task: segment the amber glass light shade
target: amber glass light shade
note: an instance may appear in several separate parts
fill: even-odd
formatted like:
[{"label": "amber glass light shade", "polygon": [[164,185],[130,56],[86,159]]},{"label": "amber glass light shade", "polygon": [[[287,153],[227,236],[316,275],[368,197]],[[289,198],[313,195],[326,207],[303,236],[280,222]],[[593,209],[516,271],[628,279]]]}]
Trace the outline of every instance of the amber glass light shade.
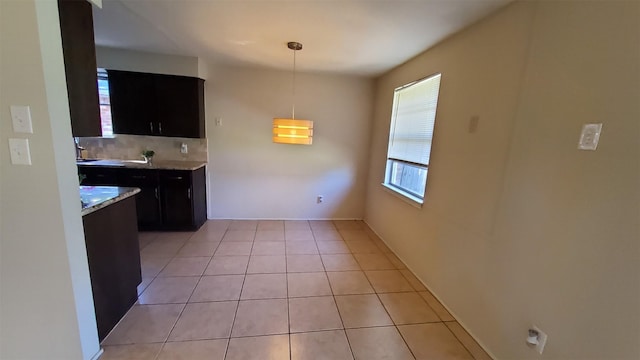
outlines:
[{"label": "amber glass light shade", "polygon": [[273,142],[275,143],[311,145],[313,136],[313,121],[307,120],[286,119],[280,118],[275,118],[273,121]]}]

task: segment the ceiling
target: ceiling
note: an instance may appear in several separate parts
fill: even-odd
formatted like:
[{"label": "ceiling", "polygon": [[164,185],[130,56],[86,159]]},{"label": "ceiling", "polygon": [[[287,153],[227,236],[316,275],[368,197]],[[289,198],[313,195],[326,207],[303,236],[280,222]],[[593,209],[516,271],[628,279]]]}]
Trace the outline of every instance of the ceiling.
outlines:
[{"label": "ceiling", "polygon": [[103,9],[94,8],[95,37],[97,45],[170,54],[202,57],[218,63],[291,69],[293,55],[286,45],[289,40],[303,43],[303,50],[296,53],[298,70],[372,76],[378,75],[408,60],[445,38],[503,6],[512,0],[365,0],[284,0],[280,1],[262,0],[103,0]]}]

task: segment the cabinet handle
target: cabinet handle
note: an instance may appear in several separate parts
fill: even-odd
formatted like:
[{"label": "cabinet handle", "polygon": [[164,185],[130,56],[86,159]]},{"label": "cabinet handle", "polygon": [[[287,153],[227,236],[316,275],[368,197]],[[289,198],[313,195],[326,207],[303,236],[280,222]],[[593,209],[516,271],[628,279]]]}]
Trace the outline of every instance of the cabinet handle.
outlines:
[{"label": "cabinet handle", "polygon": [[96,174],[96,177],[103,178],[106,176],[103,174]]},{"label": "cabinet handle", "polygon": [[159,197],[159,192],[157,187],[153,190],[155,190],[155,196],[157,200]]},{"label": "cabinet handle", "polygon": [[181,180],[184,178],[181,176],[175,176],[173,177],[168,177],[169,179],[176,180]]},{"label": "cabinet handle", "polygon": [[189,200],[190,198],[191,200],[191,188],[189,188],[187,192]]},{"label": "cabinet handle", "polygon": [[159,131],[160,134],[162,134],[162,123],[158,123]]},{"label": "cabinet handle", "polygon": [[149,122],[150,130],[151,133],[155,132],[154,131],[153,123],[151,122]]},{"label": "cabinet handle", "polygon": [[132,178],[137,179],[146,179],[146,176],[140,175],[135,175],[133,176],[132,177]]}]

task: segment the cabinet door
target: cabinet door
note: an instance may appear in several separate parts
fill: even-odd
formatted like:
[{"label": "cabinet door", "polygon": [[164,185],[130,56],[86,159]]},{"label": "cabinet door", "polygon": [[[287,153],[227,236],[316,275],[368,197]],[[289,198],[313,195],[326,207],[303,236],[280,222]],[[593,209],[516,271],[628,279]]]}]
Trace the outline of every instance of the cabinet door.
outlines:
[{"label": "cabinet door", "polygon": [[92,6],[88,1],[58,0],[59,16],[66,78],[72,130],[73,136],[101,136],[101,128],[99,102],[97,82],[97,72],[92,13]]},{"label": "cabinet door", "polygon": [[108,70],[109,85],[113,127],[113,132],[117,134],[148,135],[154,135],[158,131],[157,127],[157,111],[156,107],[154,78],[152,74],[140,73],[124,71]]},{"label": "cabinet door", "polygon": [[161,225],[160,193],[158,179],[158,173],[156,170],[134,169],[119,169],[118,182],[118,186],[135,187],[141,188],[141,192],[136,195],[136,207],[138,223],[138,227],[143,230],[149,230],[158,229]]},{"label": "cabinet door", "polygon": [[137,211],[138,225],[141,230],[157,230],[161,225],[161,212],[159,204],[159,190],[158,186],[152,187],[144,187],[140,186],[141,191],[136,198]]},{"label": "cabinet door", "polygon": [[194,220],[194,225],[195,229],[200,227],[207,221],[206,186],[206,170],[205,166],[191,172],[192,197]]},{"label": "cabinet door", "polygon": [[199,138],[204,138],[204,80],[190,77],[166,75],[155,75],[155,83],[158,111],[160,125],[161,135],[165,136]]},{"label": "cabinet door", "polygon": [[103,167],[83,166],[78,166],[78,173],[85,175],[85,179],[82,181],[81,185],[93,186],[114,186],[118,185],[117,172],[118,169],[114,168]]},{"label": "cabinet door", "polygon": [[166,229],[179,229],[192,228],[194,223],[193,216],[191,177],[191,171],[168,171],[160,171],[161,194],[163,214],[163,224]]},{"label": "cabinet door", "polygon": [[137,300],[137,294],[136,287],[141,281],[140,259],[137,227],[135,220],[135,203],[133,198],[127,198],[83,217],[87,256],[94,300],[99,339],[103,340],[118,322]]}]

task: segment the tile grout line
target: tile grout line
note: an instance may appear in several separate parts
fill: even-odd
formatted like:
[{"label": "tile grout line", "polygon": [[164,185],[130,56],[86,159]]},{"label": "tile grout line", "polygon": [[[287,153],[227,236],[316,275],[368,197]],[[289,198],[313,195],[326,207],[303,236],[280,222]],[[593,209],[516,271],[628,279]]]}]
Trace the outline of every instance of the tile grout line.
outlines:
[{"label": "tile grout line", "polygon": [[[144,305],[139,303],[139,298],[147,289],[152,282],[157,278],[159,274],[168,264],[172,260],[169,260],[158,272],[147,285],[139,295],[136,289],[136,300],[132,306],[127,311],[122,317],[109,332],[102,341],[99,345],[102,346],[118,346],[124,344],[118,344],[108,345],[102,344],[109,336],[118,326],[126,316],[135,306],[139,306]],[[154,243],[160,234],[155,234],[152,239],[146,245],[139,249],[140,254],[143,249]]]},{"label": "tile grout line", "polygon": [[[344,321],[336,300],[336,296],[335,294],[327,273],[322,256],[320,256],[325,271],[324,272],[325,278],[326,278],[330,288],[333,300],[341,322],[342,327],[342,331],[347,342],[352,359],[355,359],[355,356],[354,351],[348,336],[347,335],[347,330],[345,326]],[[317,247],[317,240],[315,240],[315,234],[314,236],[313,234],[315,242]]]},{"label": "tile grout line", "polygon": [[[183,307],[168,333],[166,339],[160,344],[162,344],[158,352],[154,358],[154,360],[157,360],[160,356],[170,336],[185,310],[196,289],[200,283],[204,274],[204,272],[212,260],[214,256],[212,254],[209,261],[203,270],[203,272],[199,277],[197,282],[186,301]],[[198,232],[196,231],[190,236],[178,250],[176,253],[156,276],[156,279],[160,274],[169,263],[178,257],[177,255],[179,252],[189,241]],[[221,242],[222,241],[218,242],[214,251],[214,254]],[[196,340],[183,340],[178,342],[191,341],[198,341]],[[228,338],[226,347],[228,347]],[[181,304],[179,303],[173,303],[176,304]],[[203,339],[206,340],[211,340],[209,339]],[[226,229],[225,232],[226,235]]]},{"label": "tile grout line", "polygon": [[[244,286],[244,285],[246,278],[249,261],[247,261],[247,264],[245,268],[240,294],[238,295],[238,299],[232,323],[230,328],[229,333],[227,340],[227,344],[224,355],[223,359],[226,359],[228,354],[229,349],[231,344],[230,343],[232,334],[240,304],[240,300]],[[255,236],[254,234],[254,238],[255,240]],[[230,222],[229,225],[231,224]],[[221,241],[222,243],[222,238]],[[253,243],[252,246],[253,248]]]},{"label": "tile grout line", "polygon": [[468,353],[471,357],[471,358],[475,360],[476,359],[474,355],[471,351],[461,340],[446,324],[443,320],[442,323],[444,326],[456,339]]},{"label": "tile grout line", "polygon": [[[413,358],[416,359],[416,357],[413,351],[410,347],[408,343],[400,331],[399,327],[398,326],[391,315],[389,311],[380,297],[380,293],[373,287],[373,283],[371,285],[374,290],[376,297],[389,317],[392,323],[394,328],[400,336],[403,342]],[[368,277],[365,272],[365,276],[366,276],[368,281],[370,281]]]},{"label": "tile grout line", "polygon": [[[417,289],[409,278],[402,270],[407,270],[411,275],[415,277],[415,274],[409,270],[403,262],[398,257],[398,259],[404,268],[398,268],[397,265],[393,264],[396,269],[415,291],[423,302],[427,305],[428,308],[432,310],[432,311],[440,321],[434,322],[430,322],[410,324],[402,324],[404,325],[408,325],[431,324],[440,323],[444,325],[451,334],[452,334],[471,356],[474,360],[475,358],[471,352],[464,344],[446,324],[444,320],[440,316],[431,306],[418,292],[424,291],[428,291],[428,289]],[[408,348],[413,353],[406,340],[400,331],[399,326],[394,321],[394,325],[400,334]],[[389,256],[383,252],[382,254],[390,261]],[[380,300],[386,312],[386,307],[384,307],[384,304],[380,298]],[[371,239],[375,244],[375,239]],[[376,245],[379,249],[380,247],[377,243]],[[385,249],[380,249],[382,251]],[[396,255],[392,253],[394,256]]]},{"label": "tile grout line", "polygon": [[[176,252],[173,256],[151,256],[153,259],[153,257],[160,258],[167,258],[169,259],[166,264],[161,267],[157,274],[153,276],[152,280],[147,284],[140,294],[138,294],[137,299],[135,304],[134,302],[134,306],[138,303],[137,305],[158,305],[156,304],[140,304],[139,301],[139,297],[145,293],[148,289],[151,284],[158,278],[165,278],[160,276],[160,275],[167,267],[176,257],[176,255],[179,251],[186,243],[188,241],[185,241],[185,242]],[[156,240],[155,238],[151,243],[144,247],[150,246],[152,242]]]},{"label": "tile grout line", "polygon": [[[402,338],[405,345],[411,354],[414,358],[415,360],[416,356],[413,353],[408,344],[402,335],[394,321],[389,312],[382,301],[379,295],[379,293],[374,287],[370,280],[366,274],[367,273],[363,271],[364,274],[371,287],[374,291],[374,294],[378,300],[387,315],[391,321],[393,325],[393,326],[401,337]],[[382,327],[389,327],[387,326],[379,326]]]},{"label": "tile grout line", "polygon": [[[412,324],[396,324],[391,317],[388,310],[380,298],[381,294],[388,294],[385,292],[379,292],[373,288],[371,282],[361,264],[355,256],[353,250],[347,246],[350,252],[348,254],[355,258],[357,264],[360,270],[344,270],[330,271],[335,273],[346,272],[350,272],[359,271],[364,274],[367,282],[373,290],[376,297],[389,317],[392,321],[393,326],[400,335],[412,356],[414,356],[413,351],[408,345],[407,341],[400,331],[399,327],[406,325],[436,324],[439,323],[443,324],[454,337],[473,358],[475,358],[471,352],[452,330],[447,326],[445,321],[436,313],[437,318],[441,321],[431,322],[423,322]],[[201,282],[206,270],[212,262],[216,252],[222,242],[222,238],[217,243],[209,260],[205,266],[205,270],[200,274],[197,282],[172,327],[164,341],[157,343],[161,344],[157,354],[155,355],[154,359],[158,359],[165,347],[171,334],[194,294],[197,288]],[[289,303],[291,299],[290,295],[288,278],[289,272],[287,261],[286,238],[285,234],[285,278],[287,286],[286,293],[287,305],[287,313],[289,329],[287,333],[289,340],[289,359],[293,359],[291,335],[308,333],[336,331],[332,329],[302,331],[294,333],[291,332],[291,321]],[[308,220],[306,220],[312,234],[314,242],[324,270],[322,272],[329,285],[332,297],[342,325],[341,329],[345,335],[349,347],[352,355],[355,359],[355,355],[348,336],[346,336],[346,329],[344,324],[344,320],[337,305],[336,295],[332,285],[328,278],[328,272],[318,245],[318,242]],[[409,279],[406,274],[401,271],[402,269],[397,267],[395,262],[391,261],[387,253],[383,251],[377,243],[375,245],[386,259],[393,263],[394,269],[387,269],[401,272],[401,278],[407,281],[413,290],[409,291],[394,291],[389,293],[416,293],[429,308],[433,310],[431,306],[425,299],[420,296],[420,291],[425,291],[416,288]],[[190,235],[182,244],[176,252],[172,255],[167,256],[170,260],[160,268],[156,275],[152,277],[149,285],[158,278],[161,278],[160,274],[165,270],[170,263],[179,257],[178,255],[180,251],[197,233],[197,231]],[[249,254],[249,259],[245,267],[241,292],[244,287],[250,261],[255,245],[255,240],[258,232],[257,227],[254,231],[254,236]],[[232,331],[236,321],[239,308],[239,303],[242,301],[239,297],[237,304],[230,332]],[[228,338],[223,339],[227,340],[224,354],[225,358],[228,354],[231,337],[231,333]],[[159,240],[157,235],[152,240],[147,243],[144,247],[139,249],[141,253],[144,248]],[[367,326],[352,328],[354,329],[384,327],[390,327],[387,325],[381,325],[379,326]],[[238,338],[267,336],[271,336],[274,334],[264,334],[266,335],[244,336],[238,336]],[[309,298],[323,296],[321,295],[312,295],[308,296],[297,297],[299,298]],[[358,229],[342,229],[347,231],[358,230],[367,231],[360,226]],[[211,340],[216,338],[210,339],[201,339],[183,340],[181,341]],[[344,295],[367,295],[365,294],[341,294]],[[333,230],[337,231],[342,238],[342,234],[336,229]],[[320,230],[330,230],[330,228],[324,228]],[[311,271],[311,273],[321,273],[316,271]],[[200,303],[207,303],[210,301],[197,302]],[[291,254],[294,255],[308,255],[306,254]],[[276,298],[267,298],[263,300],[272,299],[278,299]],[[368,239],[375,243],[375,239]],[[348,244],[343,238],[342,242]],[[229,275],[227,274],[214,274],[217,275]],[[148,285],[143,291],[147,291]],[[152,305],[163,305],[161,304],[149,304]],[[408,269],[409,274],[413,274]],[[384,269],[374,269],[377,270],[386,270]],[[317,254],[308,254],[312,256]],[[178,305],[183,303],[174,303]],[[272,274],[268,272],[264,274]],[[137,304],[139,306],[145,304]],[[172,276],[175,277],[182,277],[180,276]],[[226,233],[229,229],[225,230]],[[308,271],[303,272],[310,273]]]},{"label": "tile grout line", "polygon": [[[403,341],[403,342],[415,360],[417,358],[413,351],[410,347],[408,343],[402,334],[398,326],[392,317],[384,303],[380,297],[380,293],[374,288],[372,282],[371,285],[374,290],[376,297],[389,317],[389,318],[393,324],[393,326]],[[366,275],[365,271],[365,276],[370,283],[370,279]],[[409,283],[410,287],[415,290],[415,288]],[[398,271],[397,266],[393,265],[396,269],[394,270]],[[401,277],[402,275],[405,279],[404,274],[401,273]],[[368,234],[366,235],[370,238]],[[377,245],[375,246],[380,248]],[[417,293],[417,291],[413,291]],[[362,230],[365,231],[367,230]]]},{"label": "tile grout line", "polygon": [[[186,308],[188,301],[191,297],[201,279],[201,276],[196,283],[185,303],[180,312],[173,323],[166,337],[162,343],[159,350],[154,359],[157,360],[160,356],[164,348],[166,343],[174,329],[178,321]],[[176,252],[167,263],[159,273],[156,277],[157,278],[164,269],[170,263],[175,259],[181,248],[185,246],[188,241],[195,233],[195,231],[183,244]],[[155,282],[155,277],[154,280]]]},{"label": "tile grout line", "polygon": [[[286,227],[284,232],[285,248],[285,275],[287,294],[286,292],[287,310],[288,343],[289,353],[289,360],[292,360],[292,349],[291,326],[290,303],[289,293],[288,270],[287,254],[286,245]],[[284,221],[283,226],[284,228]]]},{"label": "tile grout line", "polygon": [[[416,289],[416,288],[408,278],[401,270],[405,269],[408,270],[405,264],[399,259],[398,259],[404,267],[403,269],[398,268],[397,265],[393,264],[397,271],[399,271],[401,275],[409,284],[414,290],[414,291],[427,306],[436,316],[440,321],[434,322],[430,322],[410,324],[401,324],[404,325],[435,324],[440,323],[446,327],[449,332],[453,334],[458,341],[465,349],[470,354],[473,359],[476,359],[471,352],[464,345],[444,322],[442,319],[433,309],[428,303],[419,293],[421,290]],[[399,328],[399,325],[394,323],[396,322],[392,320],[394,326],[400,335],[403,341],[413,356],[416,357],[408,343]],[[380,298],[379,294],[377,291],[376,294],[383,307],[390,317],[391,317],[386,307]],[[390,257],[383,253],[387,259]],[[410,270],[408,271],[414,276],[415,276]],[[379,249],[381,247],[376,244]],[[375,239],[371,239],[372,241]],[[381,251],[384,249],[380,249]]]}]

